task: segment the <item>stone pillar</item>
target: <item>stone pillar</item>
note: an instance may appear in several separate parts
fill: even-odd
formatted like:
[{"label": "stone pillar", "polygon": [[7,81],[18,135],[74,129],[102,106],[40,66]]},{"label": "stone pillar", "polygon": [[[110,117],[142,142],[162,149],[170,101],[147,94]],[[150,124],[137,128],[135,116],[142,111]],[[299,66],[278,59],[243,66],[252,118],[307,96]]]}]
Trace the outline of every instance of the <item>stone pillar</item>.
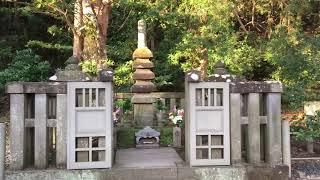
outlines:
[{"label": "stone pillar", "polygon": [[10,166],[12,170],[18,170],[23,169],[24,165],[24,160],[25,154],[24,145],[25,141],[24,137],[25,129],[25,95],[23,94],[10,94],[10,134],[10,140],[11,158],[11,162]]},{"label": "stone pillar", "polygon": [[135,84],[131,88],[131,92],[135,93],[130,101],[134,104],[134,120],[138,126],[153,126],[154,112],[153,102],[154,102],[151,92],[155,90],[155,85],[151,82],[155,77],[154,73],[150,69],[154,67],[154,64],[150,60],[153,56],[152,52],[148,48],[146,45],[146,25],[144,20],[140,20],[138,23],[138,48],[134,51],[133,56],[134,61],[133,64],[133,68],[136,70],[133,74],[133,79],[135,80]]},{"label": "stone pillar", "polygon": [[174,127],[173,130],[173,147],[181,148],[181,128],[179,127]]},{"label": "stone pillar", "polygon": [[67,95],[65,94],[57,94],[57,116],[56,114],[57,122],[57,127],[56,134],[57,132],[56,139],[56,163],[57,167],[61,168],[66,167],[67,161],[67,114]]},{"label": "stone pillar", "polygon": [[6,179],[4,178],[5,166],[5,158],[6,154],[5,156],[6,139],[5,133],[6,125],[4,123],[0,123],[0,179]]},{"label": "stone pillar", "polygon": [[35,167],[38,168],[43,169],[47,167],[48,159],[48,153],[47,138],[48,134],[47,129],[47,101],[47,94],[36,94],[35,97],[35,122],[34,120],[35,126],[34,124],[35,130],[35,159],[34,164],[35,162]]}]

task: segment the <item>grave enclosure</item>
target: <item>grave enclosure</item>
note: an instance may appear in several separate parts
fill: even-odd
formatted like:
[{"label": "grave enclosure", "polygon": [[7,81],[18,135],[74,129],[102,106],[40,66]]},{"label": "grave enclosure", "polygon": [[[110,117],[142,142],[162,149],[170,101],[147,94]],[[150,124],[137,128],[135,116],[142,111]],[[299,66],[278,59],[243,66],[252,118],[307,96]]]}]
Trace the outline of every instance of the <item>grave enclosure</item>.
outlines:
[{"label": "grave enclosure", "polygon": [[[288,122],[281,120],[281,102],[282,84],[278,82],[252,82],[241,80],[227,73],[223,63],[218,62],[214,74],[204,81],[200,79],[200,71],[191,71],[185,74],[185,93],[168,93],[154,92],[154,86],[151,81],[155,76],[150,70],[153,65],[149,60],[153,57],[151,51],[140,52],[136,50],[133,57],[136,64],[135,78],[136,82],[132,90],[133,94],[114,94],[112,86],[112,72],[107,70],[103,71],[99,81],[88,82],[81,80],[54,82],[21,82],[11,83],[6,86],[6,91],[10,96],[10,149],[11,155],[10,168],[6,170],[6,179],[80,179],[126,179],[130,178],[135,179],[223,179],[287,179],[290,171],[290,139]],[[178,102],[185,110],[184,126],[185,140],[185,161],[177,163],[172,167],[150,167],[129,169],[117,167],[114,160],[118,152],[116,139],[116,133],[112,119],[113,105],[116,98],[132,97],[135,114],[133,120],[145,126],[152,125],[154,113],[153,106],[154,100],[159,98],[163,101],[168,100],[168,106],[172,107]],[[138,48],[145,50],[145,28],[140,28]],[[88,171],[75,170],[71,171],[66,169],[93,169]],[[31,166],[36,169],[29,171],[24,169]],[[49,166],[54,169],[45,171]],[[148,74],[145,79],[143,74]]]}]

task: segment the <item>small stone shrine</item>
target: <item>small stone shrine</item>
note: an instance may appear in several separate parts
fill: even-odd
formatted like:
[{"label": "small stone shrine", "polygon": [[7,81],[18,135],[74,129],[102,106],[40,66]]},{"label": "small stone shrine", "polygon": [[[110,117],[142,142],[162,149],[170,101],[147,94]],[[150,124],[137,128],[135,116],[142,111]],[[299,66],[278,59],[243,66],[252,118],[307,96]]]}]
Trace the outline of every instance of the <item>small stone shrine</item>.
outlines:
[{"label": "small stone shrine", "polygon": [[136,148],[155,148],[159,147],[159,139],[160,133],[148,126],[145,127],[145,128],[135,133],[136,139]]}]

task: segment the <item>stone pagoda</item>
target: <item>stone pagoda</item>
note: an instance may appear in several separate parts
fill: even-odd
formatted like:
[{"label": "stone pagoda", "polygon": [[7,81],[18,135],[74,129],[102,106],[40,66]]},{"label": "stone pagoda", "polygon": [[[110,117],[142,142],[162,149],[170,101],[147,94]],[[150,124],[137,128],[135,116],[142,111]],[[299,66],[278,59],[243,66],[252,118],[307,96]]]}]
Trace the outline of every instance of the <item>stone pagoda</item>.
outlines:
[{"label": "stone pagoda", "polygon": [[154,100],[151,94],[155,89],[155,86],[152,81],[155,77],[154,73],[151,70],[154,66],[153,62],[150,61],[153,57],[151,50],[147,47],[146,42],[146,24],[144,20],[140,20],[138,23],[138,48],[134,51],[133,56],[133,68],[135,71],[133,74],[133,79],[135,80],[135,84],[131,88],[131,90],[134,94],[131,101],[134,105],[134,120],[137,126],[154,126],[154,109],[153,104]]}]

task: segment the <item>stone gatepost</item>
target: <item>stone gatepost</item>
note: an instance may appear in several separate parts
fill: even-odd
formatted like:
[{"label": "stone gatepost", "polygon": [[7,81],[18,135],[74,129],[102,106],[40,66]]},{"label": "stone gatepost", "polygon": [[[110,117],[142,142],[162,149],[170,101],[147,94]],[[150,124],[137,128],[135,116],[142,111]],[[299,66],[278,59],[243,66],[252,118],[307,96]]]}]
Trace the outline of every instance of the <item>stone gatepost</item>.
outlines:
[{"label": "stone gatepost", "polygon": [[151,94],[155,89],[155,85],[151,82],[155,77],[154,73],[150,69],[154,67],[154,63],[149,60],[153,58],[153,54],[147,46],[146,43],[146,24],[144,20],[140,20],[138,23],[138,48],[134,51],[133,56],[134,61],[133,64],[133,68],[136,70],[133,74],[133,79],[135,80],[135,84],[131,88],[131,90],[134,94],[131,101],[134,105],[134,119],[135,123],[139,126],[154,126],[154,109],[153,104],[154,100]]}]

